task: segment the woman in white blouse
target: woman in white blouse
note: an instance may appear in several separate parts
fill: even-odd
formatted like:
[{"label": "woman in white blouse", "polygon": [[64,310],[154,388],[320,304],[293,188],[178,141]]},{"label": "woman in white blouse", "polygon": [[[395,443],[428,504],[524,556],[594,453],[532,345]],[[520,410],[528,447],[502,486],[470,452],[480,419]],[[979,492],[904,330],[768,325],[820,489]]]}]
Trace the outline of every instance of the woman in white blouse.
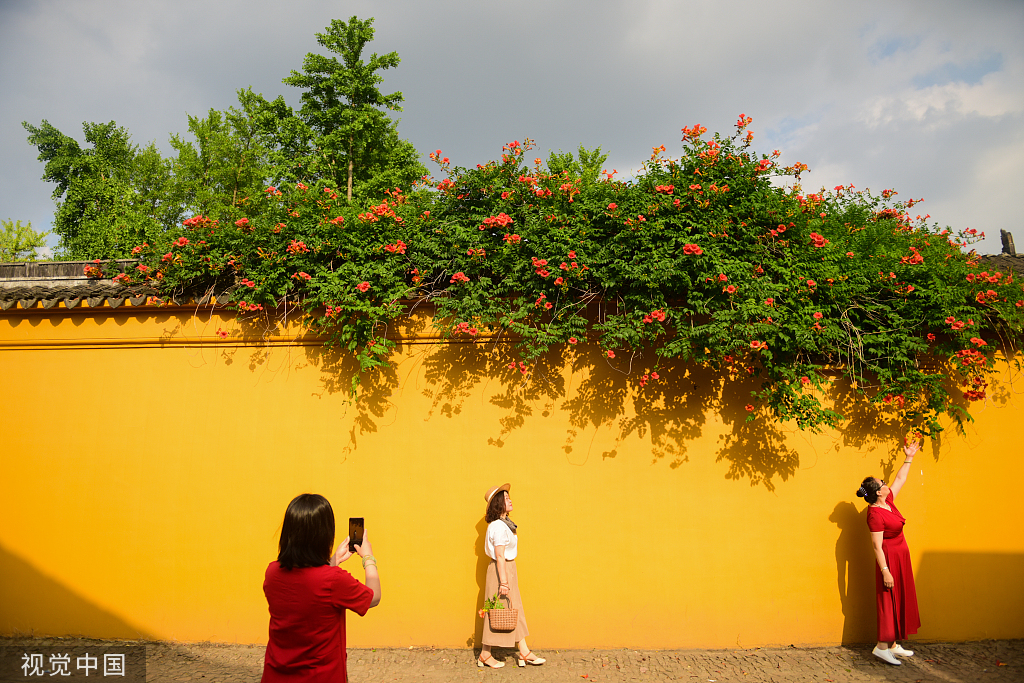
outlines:
[{"label": "woman in white blouse", "polygon": [[545,660],[530,652],[525,638],[529,634],[519,589],[515,560],[518,548],[516,524],[507,516],[513,509],[509,491],[509,483],[489,489],[485,495],[487,506],[485,519],[488,523],[485,539],[485,551],[492,561],[488,566],[486,575],[485,594],[488,599],[496,594],[500,597],[507,596],[512,606],[518,610],[518,622],[516,628],[508,633],[491,631],[488,619],[484,619],[481,654],[477,665],[481,667],[502,668],[504,663],[496,660],[491,654],[491,646],[515,647],[518,642],[517,662],[519,666],[544,664]]}]

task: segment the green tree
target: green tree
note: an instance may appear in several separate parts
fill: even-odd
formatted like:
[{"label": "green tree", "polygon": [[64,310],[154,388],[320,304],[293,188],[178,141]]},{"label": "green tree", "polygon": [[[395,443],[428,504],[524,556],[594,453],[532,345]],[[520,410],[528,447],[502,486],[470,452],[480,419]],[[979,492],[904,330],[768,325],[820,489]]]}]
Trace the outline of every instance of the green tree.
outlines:
[{"label": "green tree", "polygon": [[32,229],[31,222],[23,226],[19,219],[16,223],[12,220],[0,220],[0,262],[27,261],[35,261],[38,257],[36,250],[46,246],[45,239],[49,232],[38,232]]},{"label": "green tree", "polygon": [[301,73],[294,71],[282,82],[303,89],[301,109],[295,111],[280,96],[271,101],[247,88],[238,91],[238,107],[209,111],[205,117],[189,116],[188,129],[194,141],[172,134],[170,143],[177,156],[164,159],[153,143],[141,148],[132,144],[128,130],[114,123],[84,123],[85,146],[43,120],[39,126],[23,123],[45,166],[43,179],[57,184],[52,196],[57,204],[53,231],[59,236],[58,257],[73,259],[120,258],[131,256],[133,248],[168,232],[172,238],[181,232],[181,220],[190,214],[225,221],[259,217],[272,204],[273,187],[285,182],[323,183],[333,189],[345,186],[348,202],[380,199],[395,187],[408,187],[426,173],[413,146],[398,136],[397,124],[384,110],[401,111],[402,93],[382,94],[380,71],[399,65],[396,52],[362,61],[363,48],[373,39],[372,19],[361,21],[353,16],[348,23],[335,20],[317,40],[341,59],[308,53]]},{"label": "green tree", "polygon": [[58,256],[71,259],[122,258],[129,256],[134,246],[155,237],[178,222],[182,215],[181,206],[168,198],[173,181],[170,165],[151,144],[143,149],[131,143],[128,131],[114,123],[83,123],[85,141],[92,146],[85,148],[43,119],[39,127],[23,122],[29,133],[28,141],[39,149],[38,159],[45,164],[42,179],[57,184],[52,196],[57,204],[53,232],[59,235]]},{"label": "green tree", "polygon": [[163,157],[152,142],[137,151],[132,163],[129,181],[134,192],[134,208],[140,220],[147,218],[157,224],[159,231],[171,230],[179,224],[185,212],[178,180],[175,174],[173,160]]},{"label": "green tree", "polygon": [[548,163],[548,171],[553,175],[568,173],[570,178],[580,180],[585,185],[590,185],[597,181],[604,163],[610,155],[601,153],[601,147],[592,150],[588,150],[580,144],[577,158],[573,158],[572,153],[550,152]]},{"label": "green tree", "polygon": [[379,197],[384,188],[409,185],[425,172],[412,145],[398,137],[397,124],[383,110],[401,111],[402,93],[383,94],[378,87],[383,79],[379,72],[396,66],[401,62],[396,52],[383,55],[372,54],[368,61],[363,61],[361,53],[374,36],[373,19],[361,21],[353,15],[348,22],[333,20],[324,33],[316,33],[319,44],[338,55],[341,59],[313,53],[306,54],[302,72],[294,71],[282,81],[286,84],[305,89],[298,117],[309,129],[317,155],[306,168],[314,173],[309,179],[329,178],[338,188],[344,184],[348,201],[352,202],[354,196]]},{"label": "green tree", "polygon": [[280,145],[274,131],[268,132],[258,119],[261,96],[253,96],[251,91],[239,91],[242,109],[232,107],[223,112],[211,108],[205,118],[189,116],[188,130],[195,139],[194,143],[172,134],[170,144],[178,153],[173,162],[176,195],[188,213],[222,220],[256,216],[264,206],[265,189],[276,177],[274,152]]}]

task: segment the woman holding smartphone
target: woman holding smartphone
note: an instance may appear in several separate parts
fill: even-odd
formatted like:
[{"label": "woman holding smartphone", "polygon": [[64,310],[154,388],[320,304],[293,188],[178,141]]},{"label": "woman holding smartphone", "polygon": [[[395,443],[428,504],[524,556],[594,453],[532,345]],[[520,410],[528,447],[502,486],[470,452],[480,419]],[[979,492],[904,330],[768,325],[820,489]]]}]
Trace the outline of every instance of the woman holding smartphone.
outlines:
[{"label": "woman holding smartphone", "polygon": [[488,566],[486,574],[485,596],[489,598],[496,594],[501,598],[507,597],[512,607],[518,610],[518,624],[512,632],[496,632],[491,630],[489,620],[484,619],[481,653],[477,663],[479,667],[501,668],[505,663],[496,660],[491,654],[491,647],[515,647],[518,642],[517,662],[519,666],[543,664],[546,660],[533,654],[526,643],[526,637],[529,633],[519,589],[515,559],[518,553],[517,525],[508,517],[513,509],[509,483],[489,489],[485,495],[487,503],[485,518],[488,524],[485,540],[485,552],[492,561]]},{"label": "woman holding smartphone", "polygon": [[286,511],[280,538],[278,559],[268,565],[263,586],[270,613],[269,637],[262,683],[280,683],[297,681],[343,683],[347,681],[346,654],[346,609],[363,616],[381,600],[380,581],[370,543],[364,531],[361,544],[354,547],[361,559],[365,574],[365,584],[361,583],[339,566],[352,556],[347,538],[331,553],[335,535],[335,519],[330,503],[319,494],[302,494],[291,501]]},{"label": "woman holding smartphone", "polygon": [[878,641],[872,653],[889,664],[901,665],[896,656],[910,657],[914,652],[903,648],[897,642],[918,631],[920,621],[910,555],[903,531],[906,520],[895,506],[894,500],[905,483],[914,457],[920,447],[918,441],[908,445],[904,440],[905,461],[894,477],[891,487],[876,477],[866,477],[856,493],[869,503],[867,517],[876,563],[876,589]]}]

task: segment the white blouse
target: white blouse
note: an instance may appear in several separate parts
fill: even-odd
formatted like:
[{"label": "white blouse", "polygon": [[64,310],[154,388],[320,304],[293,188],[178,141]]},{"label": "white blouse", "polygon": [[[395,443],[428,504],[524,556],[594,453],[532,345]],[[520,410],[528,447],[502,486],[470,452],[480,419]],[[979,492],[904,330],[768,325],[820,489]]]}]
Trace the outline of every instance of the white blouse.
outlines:
[{"label": "white blouse", "polygon": [[488,525],[485,537],[485,552],[492,560],[496,560],[495,551],[495,546],[504,546],[504,559],[507,561],[514,560],[517,555],[517,535],[512,532],[505,522],[499,519],[492,522]]}]

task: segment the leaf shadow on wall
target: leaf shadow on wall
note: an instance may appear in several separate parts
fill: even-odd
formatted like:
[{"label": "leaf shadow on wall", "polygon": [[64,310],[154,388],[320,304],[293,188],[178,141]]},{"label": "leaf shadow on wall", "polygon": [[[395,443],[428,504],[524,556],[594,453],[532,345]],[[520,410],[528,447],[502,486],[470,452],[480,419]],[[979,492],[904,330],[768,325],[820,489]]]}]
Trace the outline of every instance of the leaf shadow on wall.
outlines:
[{"label": "leaf shadow on wall", "polygon": [[867,508],[859,512],[854,502],[842,501],[837,503],[828,520],[838,526],[840,533],[835,545],[835,557],[837,576],[837,584],[844,620],[842,645],[874,642],[876,636],[875,559],[866,522]]},{"label": "leaf shadow on wall", "polygon": [[[355,411],[347,445],[342,449],[346,452],[355,449],[361,436],[378,432],[379,422],[393,406],[390,398],[399,385],[398,375],[394,365],[386,365],[363,373],[357,394],[350,403],[350,408]],[[340,393],[351,394],[353,387],[352,382],[359,372],[358,362],[352,354],[344,352],[337,347],[326,347],[319,343],[305,346],[306,357],[310,364],[320,369],[322,392],[331,395]]]},{"label": "leaf shadow on wall", "polygon": [[[528,427],[530,419],[547,418],[557,411],[565,411],[568,423],[563,449],[567,455],[583,463],[592,455],[589,444],[581,444],[584,432],[607,428],[612,433],[615,445],[599,454],[605,459],[618,457],[620,444],[632,437],[650,438],[651,465],[666,462],[673,470],[690,460],[692,444],[707,432],[709,416],[717,412],[732,432],[722,436],[717,460],[730,462],[727,479],[748,479],[752,486],[762,485],[773,491],[777,478],[790,478],[800,462],[776,424],[765,419],[748,425],[743,407],[754,385],[747,380],[727,380],[717,371],[681,361],[667,361],[658,366],[660,377],[639,385],[642,374],[650,372],[655,363],[638,353],[610,359],[596,347],[555,347],[531,366],[522,366],[507,344],[455,342],[435,344],[422,360],[426,385],[422,393],[431,400],[427,419],[437,416],[453,419],[461,417],[466,401],[478,396],[504,411],[487,443],[497,448],[504,447],[510,434]],[[378,431],[377,422],[391,406],[389,398],[400,382],[395,371],[391,367],[363,379],[356,404],[357,415],[350,439],[353,448],[359,435]],[[313,346],[306,349],[311,361],[322,369],[324,390],[330,394],[348,390],[356,367],[347,354]]]},{"label": "leaf shadow on wall", "polygon": [[539,361],[524,373],[518,365],[511,367],[513,356],[507,352],[507,346],[466,343],[438,344],[423,361],[425,379],[428,385],[422,392],[431,402],[427,420],[437,414],[449,418],[455,418],[461,414],[466,401],[494,382],[500,389],[487,399],[489,403],[507,412],[498,420],[499,433],[487,440],[490,445],[500,448],[505,445],[505,439],[512,431],[525,425],[527,417],[533,416],[536,402],[543,402],[542,414],[546,413],[554,406],[554,402],[565,394],[565,382],[560,372],[561,354],[554,354]]},{"label": "leaf shadow on wall", "polygon": [[425,397],[432,399],[427,419],[433,417],[435,413],[451,418],[461,414],[464,402],[471,396],[473,388],[487,376],[489,370],[486,355],[480,348],[473,345],[453,343],[439,346],[423,359],[424,377],[428,385],[423,391]]},{"label": "leaf shadow on wall", "polygon": [[[833,383],[829,396],[835,410],[846,417],[839,431],[843,439],[844,445],[855,450],[877,450],[880,454],[878,464],[878,477],[889,480],[904,460],[902,441],[909,431],[907,424],[902,422],[895,406],[884,404],[872,404],[851,387],[847,380],[839,379]],[[932,453],[937,461],[942,443],[942,432],[929,438]],[[863,476],[868,476],[871,472],[867,470]]]},{"label": "leaf shadow on wall", "polygon": [[[728,466],[724,477],[774,491],[779,482],[787,482],[800,468],[800,454],[790,443],[798,428],[792,423],[779,423],[755,405],[752,422],[744,406],[753,401],[750,394],[760,386],[758,378],[671,359],[655,365],[653,354],[621,352],[611,360],[595,345],[555,346],[531,366],[521,365],[510,343],[460,341],[433,343],[422,355],[424,394],[431,402],[426,418],[442,417],[453,420],[463,417],[467,400],[487,402],[503,411],[487,444],[503,449],[512,433],[529,428],[530,422],[561,412],[567,424],[563,450],[575,465],[599,454],[604,459],[619,457],[623,442],[650,438],[651,465],[666,463],[674,470],[692,458],[694,446],[713,430],[720,430],[714,458]],[[832,382],[823,398],[846,418],[836,432],[847,448],[880,450],[879,475],[890,478],[902,457],[898,445],[907,428],[893,405],[870,404],[841,377]],[[358,412],[349,439],[353,448],[359,435],[377,432],[380,420],[395,406],[390,399],[400,382],[394,366],[365,373],[354,409]],[[348,392],[357,369],[349,354],[311,344],[306,353],[321,369],[326,393]],[[613,443],[593,448],[595,430],[605,430]],[[660,379],[649,378],[641,387],[641,377],[657,366]],[[939,453],[941,434],[934,437],[933,453]]]},{"label": "leaf shadow on wall", "polygon": [[845,419],[842,426],[845,444],[858,449],[876,446],[883,443],[891,443],[898,433],[901,437],[904,430],[900,423],[897,411],[894,406],[883,404],[873,404],[851,387],[847,380],[840,378],[833,382],[829,395],[835,411],[843,415]]},{"label": "leaf shadow on wall", "polygon": [[720,448],[715,462],[728,461],[727,479],[748,479],[751,486],[763,485],[769,491],[775,491],[777,477],[786,482],[794,475],[800,463],[797,451],[788,445],[780,423],[765,415],[754,413],[756,419],[747,422],[749,414],[745,407],[751,400],[751,392],[759,387],[757,381],[747,376],[724,380],[720,400],[723,421],[732,429],[719,437]]},{"label": "leaf shadow on wall", "polygon": [[648,379],[642,388],[638,382],[650,367],[641,354],[623,355],[622,359],[609,359],[596,348],[577,354],[573,360],[573,373],[583,373],[583,378],[572,396],[561,405],[569,414],[570,430],[565,446],[567,450],[574,448],[578,435],[587,429],[611,428],[615,434],[615,448],[602,454],[603,459],[617,457],[619,444],[631,436],[642,438],[650,437],[652,465],[668,458],[670,468],[675,469],[689,460],[689,442],[700,437],[705,428],[708,411],[713,410],[718,392],[713,373],[703,368],[679,362],[669,362],[660,367],[658,380]]},{"label": "leaf shadow on wall", "polygon": [[488,444],[500,448],[504,446],[507,438],[514,430],[524,427],[528,418],[534,415],[536,405],[540,402],[539,417],[547,418],[567,392],[565,379],[561,372],[564,361],[564,349],[540,359],[524,373],[519,366],[511,367],[500,357],[496,362],[495,375],[500,382],[501,390],[491,395],[488,402],[508,412],[499,420],[500,431],[497,435],[488,439]]},{"label": "leaf shadow on wall", "polygon": [[[786,445],[784,435],[774,423],[747,424],[742,406],[754,385],[746,381],[726,381],[719,372],[680,361],[670,361],[659,366],[659,379],[649,378],[640,386],[641,378],[655,365],[638,352],[610,359],[596,347],[555,347],[531,366],[521,366],[505,345],[441,344],[423,361],[428,388],[423,391],[433,401],[430,410],[452,419],[461,414],[464,402],[483,390],[489,402],[507,412],[498,420],[498,431],[487,443],[501,449],[514,431],[525,428],[531,418],[547,418],[555,409],[565,412],[569,422],[563,447],[567,456],[584,463],[590,456],[589,445],[579,443],[587,430],[610,429],[614,438],[614,447],[599,453],[605,459],[618,457],[620,444],[631,437],[650,438],[652,463],[667,462],[673,470],[689,460],[692,443],[701,438],[708,426],[708,415],[718,412],[733,432],[725,437],[717,459],[731,462],[727,477],[774,489],[776,478],[789,479],[799,462],[796,453]],[[486,389],[489,382],[497,383],[497,392]]]}]

